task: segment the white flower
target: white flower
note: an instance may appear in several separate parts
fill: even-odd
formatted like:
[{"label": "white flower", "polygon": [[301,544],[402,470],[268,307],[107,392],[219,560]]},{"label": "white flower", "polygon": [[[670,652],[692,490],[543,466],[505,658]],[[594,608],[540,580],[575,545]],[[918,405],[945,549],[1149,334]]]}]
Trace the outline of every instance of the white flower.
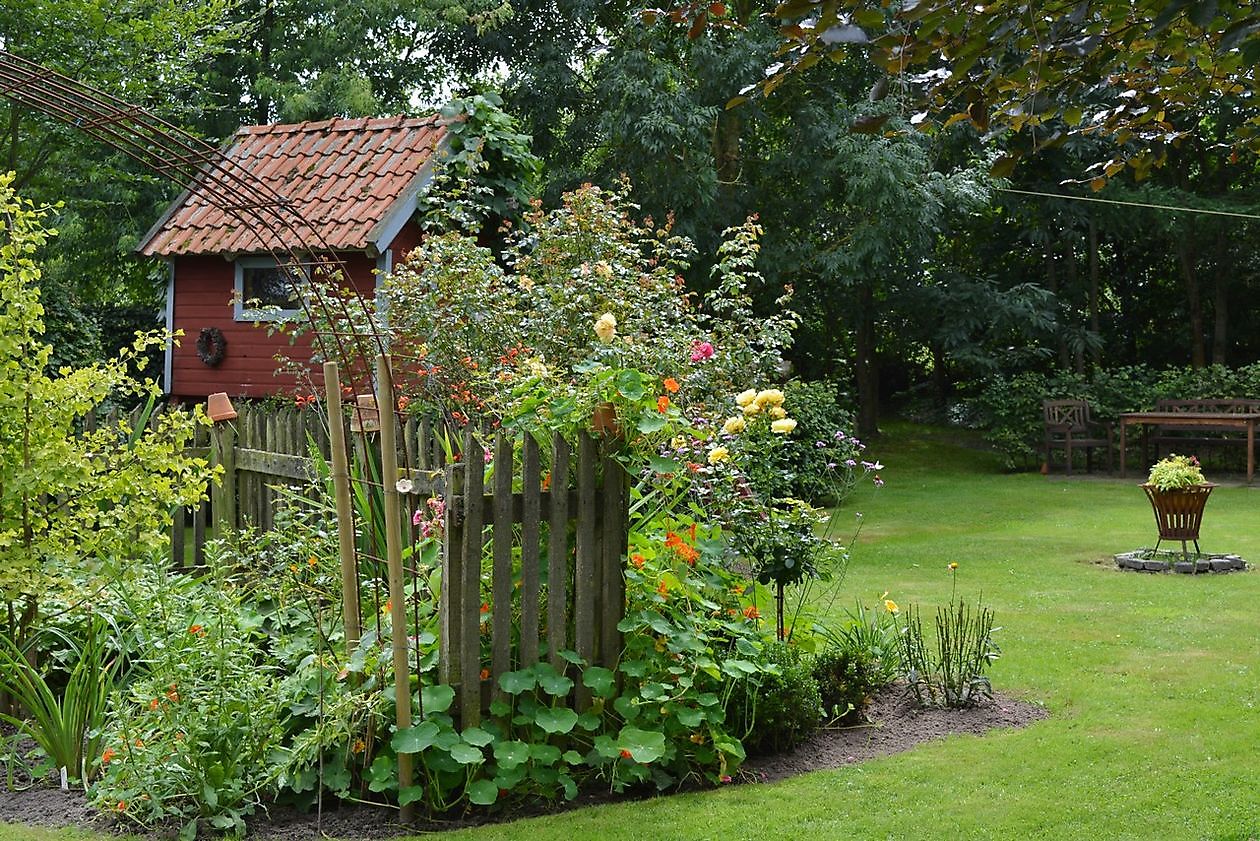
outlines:
[{"label": "white flower", "polygon": [[414,488],[413,482],[410,479],[404,478],[398,480],[396,483],[396,490],[401,494],[408,494],[412,492]]},{"label": "white flower", "polygon": [[594,330],[599,339],[606,344],[611,343],[616,333],[617,322],[614,316],[610,313],[606,312],[597,319],[594,326]]}]

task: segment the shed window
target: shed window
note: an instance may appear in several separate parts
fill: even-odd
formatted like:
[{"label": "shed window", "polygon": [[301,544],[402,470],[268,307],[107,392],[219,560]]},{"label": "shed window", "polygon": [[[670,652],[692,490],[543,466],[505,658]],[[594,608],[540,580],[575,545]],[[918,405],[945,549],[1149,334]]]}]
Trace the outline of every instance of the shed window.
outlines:
[{"label": "shed window", "polygon": [[260,321],[289,319],[301,312],[300,290],[306,279],[297,271],[283,269],[274,259],[265,257],[239,258],[235,264],[235,316],[238,321]]}]

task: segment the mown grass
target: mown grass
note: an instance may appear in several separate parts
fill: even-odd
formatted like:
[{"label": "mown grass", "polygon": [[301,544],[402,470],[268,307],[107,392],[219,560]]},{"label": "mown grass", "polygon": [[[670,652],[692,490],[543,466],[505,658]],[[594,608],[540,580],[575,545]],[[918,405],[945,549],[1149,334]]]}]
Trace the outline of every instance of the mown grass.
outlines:
[{"label": "mown grass", "polygon": [[[871,451],[886,463],[884,490],[859,492],[850,508],[865,513],[865,524],[836,613],[861,596],[870,606],[885,589],[899,602],[932,606],[950,598],[949,561],[957,561],[959,595],[982,597],[996,609],[1003,655],[992,671],[998,690],[1047,706],[1051,717],[1024,730],[941,739],[903,754],[783,781],[603,806],[453,833],[454,838],[583,841],[623,836],[639,839],[971,839],[1260,839],[1260,796],[1255,787],[1260,707],[1260,572],[1198,577],[1120,573],[1109,562],[1113,553],[1154,543],[1153,520],[1136,480],[1001,474],[996,460],[954,432],[893,425]],[[1208,504],[1201,543],[1205,551],[1232,551],[1260,561],[1260,488],[1221,487]],[[0,827],[0,840],[89,838]]]}]

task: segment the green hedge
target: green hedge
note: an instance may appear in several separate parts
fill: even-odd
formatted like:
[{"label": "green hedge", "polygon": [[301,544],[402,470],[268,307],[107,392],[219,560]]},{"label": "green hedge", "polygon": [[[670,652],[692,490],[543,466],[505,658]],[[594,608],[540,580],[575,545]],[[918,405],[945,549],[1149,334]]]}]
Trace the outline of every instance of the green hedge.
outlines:
[{"label": "green hedge", "polygon": [[972,424],[984,430],[986,438],[1004,457],[1009,469],[1031,469],[1041,464],[1043,431],[1041,402],[1045,399],[1084,399],[1090,404],[1092,416],[1099,421],[1115,421],[1121,413],[1152,409],[1158,399],[1198,399],[1219,398],[1260,399],[1260,362],[1237,368],[1215,365],[1197,369],[1187,367],[1158,370],[1145,366],[1131,366],[1097,371],[1089,376],[1067,373],[1046,374],[1029,372],[1009,378],[992,378],[984,382],[978,393],[966,402]]}]

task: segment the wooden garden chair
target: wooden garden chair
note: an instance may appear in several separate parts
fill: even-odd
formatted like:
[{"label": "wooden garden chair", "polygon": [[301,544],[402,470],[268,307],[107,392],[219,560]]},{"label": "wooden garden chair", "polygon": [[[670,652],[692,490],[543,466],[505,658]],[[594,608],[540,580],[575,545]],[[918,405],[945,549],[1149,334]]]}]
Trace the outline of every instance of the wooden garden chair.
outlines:
[{"label": "wooden garden chair", "polygon": [[1085,449],[1087,472],[1092,471],[1093,449],[1106,448],[1108,472],[1112,471],[1114,446],[1114,429],[1112,425],[1091,420],[1088,402],[1082,400],[1043,400],[1043,415],[1045,431],[1044,445],[1047,470],[1053,468],[1052,454],[1055,449],[1064,451],[1067,476],[1073,474],[1073,451]]}]

